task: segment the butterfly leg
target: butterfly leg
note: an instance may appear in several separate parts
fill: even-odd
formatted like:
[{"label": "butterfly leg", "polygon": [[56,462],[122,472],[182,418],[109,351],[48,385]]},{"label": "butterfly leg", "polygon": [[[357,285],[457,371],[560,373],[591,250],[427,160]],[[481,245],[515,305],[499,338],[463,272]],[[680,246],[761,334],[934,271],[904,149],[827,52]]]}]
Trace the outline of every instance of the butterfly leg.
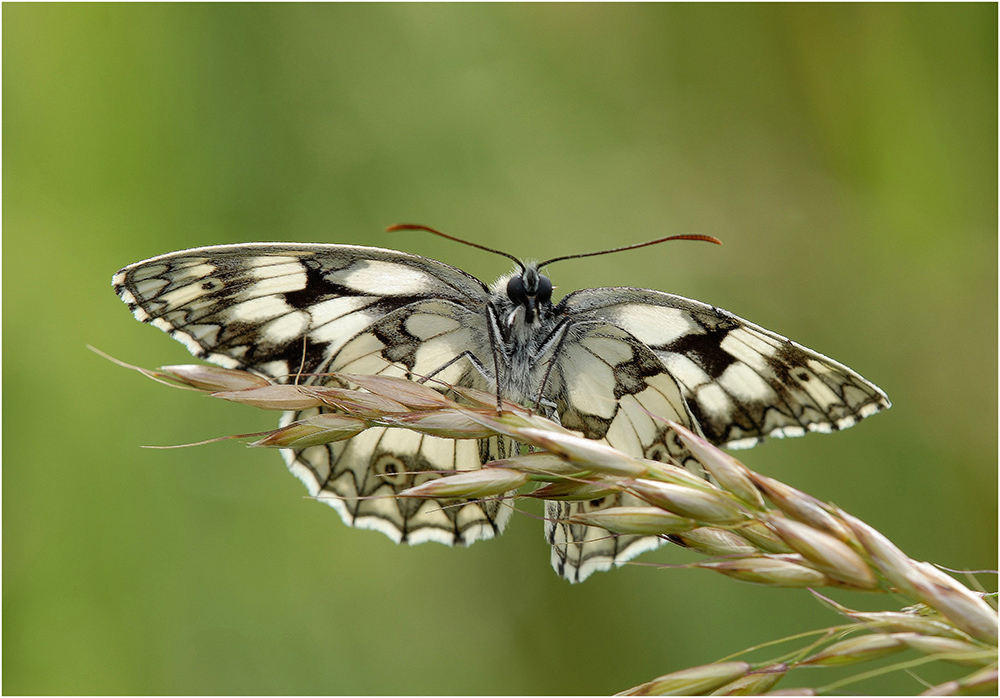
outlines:
[{"label": "butterfly leg", "polygon": [[[564,342],[568,334],[565,324],[561,324],[549,337],[543,344],[543,350],[547,349],[554,341],[556,342],[553,350],[551,359],[548,363],[544,374],[536,395],[533,410],[537,412],[542,404],[545,388],[549,380],[551,372],[556,363]],[[555,339],[555,333],[558,333],[558,339]]]},{"label": "butterfly leg", "polygon": [[494,373],[496,389],[497,403],[497,412],[502,413],[502,395],[500,369],[500,357],[498,343],[502,341],[502,336],[499,321],[493,304],[487,304],[487,311],[489,319],[489,335],[491,351],[494,362]]},{"label": "butterfly leg", "polygon": [[417,382],[421,383],[425,383],[429,381],[434,381],[436,376],[443,372],[454,364],[463,359],[468,359],[477,372],[488,382],[491,380],[485,368],[476,356],[471,351],[463,351],[433,371],[421,377]]}]

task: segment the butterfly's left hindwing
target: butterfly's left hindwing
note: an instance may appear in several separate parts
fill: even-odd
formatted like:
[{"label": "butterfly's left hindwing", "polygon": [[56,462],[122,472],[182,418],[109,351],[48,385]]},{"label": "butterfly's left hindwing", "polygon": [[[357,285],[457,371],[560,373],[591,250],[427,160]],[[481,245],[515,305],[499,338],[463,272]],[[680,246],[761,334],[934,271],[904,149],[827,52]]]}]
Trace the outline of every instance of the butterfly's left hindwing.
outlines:
[{"label": "butterfly's left hindwing", "polygon": [[[249,369],[279,382],[322,383],[327,379],[307,374],[334,371],[412,378],[429,377],[448,384],[488,390],[493,368],[483,310],[489,296],[482,283],[457,269],[430,259],[377,248],[336,245],[247,244],[202,248],[161,256],[122,269],[114,278],[115,289],[139,320],[155,325],[183,343],[197,356],[227,367]],[[333,506],[348,525],[380,531],[397,542],[465,544],[499,534],[509,518],[510,507],[498,500],[480,502],[395,499],[394,494],[446,471],[478,469],[485,461],[510,454],[508,440],[458,441],[422,436],[408,430],[375,428],[345,442],[283,451],[288,467],[317,498]],[[284,415],[283,424],[314,414],[314,410]]]},{"label": "butterfly's left hindwing", "polygon": [[[382,532],[397,543],[415,544],[431,541],[452,545],[466,545],[501,534],[510,517],[512,506],[498,498],[474,501],[397,498],[398,493],[449,471],[478,469],[484,461],[497,459],[510,442],[499,437],[481,441],[437,438],[406,430],[375,427],[349,440],[298,450],[286,449],[282,451],[289,469],[300,479],[314,497],[334,508],[348,525]],[[283,424],[311,416],[318,411],[314,409],[284,415]]]}]

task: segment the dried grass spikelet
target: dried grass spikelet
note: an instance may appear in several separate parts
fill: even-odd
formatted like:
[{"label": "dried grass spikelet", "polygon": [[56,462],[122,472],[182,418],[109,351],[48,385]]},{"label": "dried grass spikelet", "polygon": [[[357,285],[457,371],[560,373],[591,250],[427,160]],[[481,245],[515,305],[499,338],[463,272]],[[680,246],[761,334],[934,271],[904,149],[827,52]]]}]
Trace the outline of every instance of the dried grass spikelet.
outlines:
[{"label": "dried grass spikelet", "polygon": [[[399,378],[329,374],[342,387],[277,385],[249,373],[207,366],[182,365],[142,372],[153,379],[265,409],[293,409],[321,405],[330,410],[271,431],[251,445],[296,449],[350,438],[372,426],[400,428],[456,439],[505,435],[525,444],[532,452],[493,463],[478,471],[444,474],[401,493],[402,497],[441,499],[481,497],[507,493],[533,481],[537,486],[528,496],[558,500],[593,499],[609,493],[628,492],[646,502],[644,506],[616,507],[574,515],[570,522],[605,528],[609,534],[667,535],[711,559],[687,565],[752,583],[776,587],[843,587],[898,595],[913,605],[906,609],[869,612],[852,611],[815,592],[819,598],[848,619],[847,625],[829,627],[807,652],[764,662],[724,661],[672,672],[625,691],[623,695],[708,694],[740,695],[769,692],[784,675],[799,668],[857,664],[904,653],[917,653],[921,661],[943,661],[975,671],[927,689],[927,696],[997,691],[997,611],[980,595],[929,563],[911,560],[882,534],[860,520],[793,487],[754,472],[680,424],[669,425],[712,479],[707,481],[673,464],[638,459],[580,436],[517,405],[504,402],[498,413],[496,396],[469,389],[449,387],[445,392]],[[843,679],[822,688],[835,691],[853,679]]]}]

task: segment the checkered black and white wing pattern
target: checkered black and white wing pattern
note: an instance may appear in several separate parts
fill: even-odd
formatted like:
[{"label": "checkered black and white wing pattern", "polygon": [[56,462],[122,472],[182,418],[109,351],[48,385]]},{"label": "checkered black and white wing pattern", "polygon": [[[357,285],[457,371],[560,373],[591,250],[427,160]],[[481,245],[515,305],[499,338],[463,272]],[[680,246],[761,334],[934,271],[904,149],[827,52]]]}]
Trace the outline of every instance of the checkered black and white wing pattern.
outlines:
[{"label": "checkered black and white wing pattern", "polygon": [[838,362],[718,308],[681,297],[652,290],[629,288],[605,288],[578,291],[566,297],[562,302],[577,319],[599,319],[622,328],[651,349],[677,383],[700,430],[710,442],[732,448],[747,448],[767,437],[790,437],[812,432],[831,432],[848,428],[865,418],[891,406],[886,394],[852,370]]},{"label": "checkered black and white wing pattern", "polygon": [[[602,321],[591,321],[571,322],[552,365],[546,391],[548,399],[554,402],[562,425],[634,456],[685,463],[691,456],[674,433],[664,426],[664,418],[698,429],[676,382],[651,350],[622,328]],[[665,542],[656,536],[613,535],[602,528],[567,522],[569,516],[616,506],[639,506],[645,503],[628,494],[614,494],[590,501],[546,502],[546,536],[552,547],[551,560],[557,572],[572,582],[582,581],[595,571],[607,570]]]},{"label": "checkered black and white wing pattern", "polygon": [[[840,430],[891,405],[884,393],[852,370],[820,354],[712,306],[657,291],[629,288],[595,288],[571,293],[555,309],[576,324],[562,344],[549,388],[563,425],[636,456],[697,466],[682,443],[655,418],[666,418],[688,426],[716,444],[734,448],[750,447],[766,437],[781,437]],[[613,495],[589,502],[548,502],[546,532],[552,547],[552,566],[570,581],[581,581],[593,572],[617,566],[664,541],[654,537],[612,535],[602,529],[565,522],[571,514],[614,506],[643,504],[628,495]]]},{"label": "checkered black and white wing pattern", "polygon": [[[483,308],[489,297],[484,284],[461,271],[430,259],[384,249],[339,245],[246,244],[208,247],[164,255],[126,267],[114,276],[114,287],[138,319],[158,327],[186,345],[194,355],[223,366],[250,370],[280,382],[312,383],[327,380],[306,374],[336,371],[406,377],[434,377],[449,384],[492,389],[483,371],[493,372]],[[455,441],[417,435],[401,429],[372,429],[346,443],[283,451],[289,468],[317,498],[333,506],[347,524],[380,531],[396,541],[465,544],[499,533],[509,517],[509,507],[496,502],[439,502],[431,500],[394,501],[390,495],[433,476],[429,471],[470,470],[510,449],[508,442]],[[284,424],[310,413],[286,413]],[[485,369],[482,356],[491,362]]]}]

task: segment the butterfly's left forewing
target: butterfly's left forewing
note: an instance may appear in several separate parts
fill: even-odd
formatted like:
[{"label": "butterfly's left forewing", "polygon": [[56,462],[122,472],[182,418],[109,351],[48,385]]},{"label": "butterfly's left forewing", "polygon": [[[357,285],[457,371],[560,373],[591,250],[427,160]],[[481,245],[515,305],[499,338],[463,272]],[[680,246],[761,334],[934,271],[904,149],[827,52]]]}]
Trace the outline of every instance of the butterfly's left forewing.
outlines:
[{"label": "butterfly's left forewing", "polygon": [[[113,279],[115,290],[139,320],[159,327],[187,346],[194,355],[227,367],[248,369],[277,380],[287,380],[289,375],[327,370],[331,357],[382,319],[396,312],[397,327],[416,330],[416,335],[440,333],[438,326],[428,328],[421,317],[408,319],[432,300],[448,306],[443,315],[436,309],[438,323],[460,323],[486,336],[482,308],[489,296],[483,283],[453,267],[422,257],[380,248],[340,245],[255,243],[201,248],[160,256],[123,268]],[[405,340],[415,336],[403,333]]]},{"label": "butterfly's left forewing", "polygon": [[[386,249],[337,245],[247,244],[201,248],[161,256],[126,267],[114,276],[115,289],[139,320],[155,325],[186,345],[195,355],[226,367],[251,370],[279,382],[322,384],[329,379],[311,374],[334,371],[395,376],[413,379],[431,378],[443,383],[488,390],[493,369],[484,309],[489,296],[482,283],[462,271],[433,260]],[[498,501],[478,502],[395,499],[397,492],[449,470],[469,470],[509,452],[510,442],[494,439],[483,442],[439,439],[400,429],[375,428],[345,442],[283,452],[290,470],[306,485],[312,495],[334,507],[348,525],[377,530],[397,541],[465,544],[497,534],[509,519],[510,507]],[[285,414],[283,424],[314,414],[316,410]]]}]

